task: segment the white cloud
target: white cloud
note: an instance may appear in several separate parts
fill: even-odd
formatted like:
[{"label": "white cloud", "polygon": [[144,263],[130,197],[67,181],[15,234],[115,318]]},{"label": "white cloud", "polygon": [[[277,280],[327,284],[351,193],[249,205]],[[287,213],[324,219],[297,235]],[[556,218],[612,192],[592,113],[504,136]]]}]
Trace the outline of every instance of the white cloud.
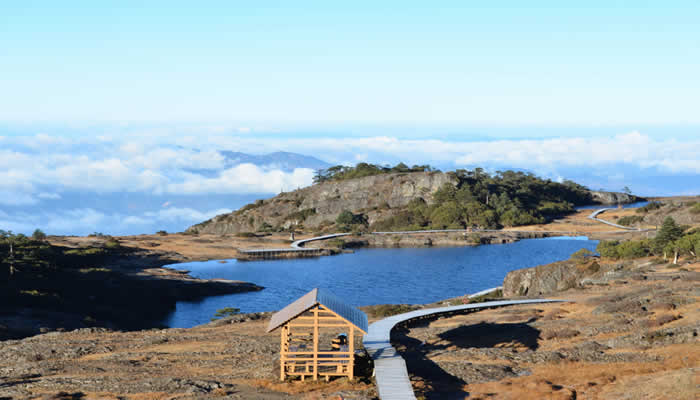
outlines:
[{"label": "white cloud", "polygon": [[118,132],[101,134],[97,137],[54,137],[46,134],[5,138],[0,154],[0,205],[31,205],[43,200],[58,199],[58,193],[69,191],[83,191],[99,193],[134,192],[152,194],[183,194],[192,195],[221,194],[276,193],[310,185],[315,171],[302,169],[286,172],[275,166],[238,165],[225,169],[225,158],[216,150],[229,150],[260,153],[262,149],[291,151],[316,156],[335,163],[352,164],[359,161],[400,160],[409,163],[522,168],[553,177],[559,176],[558,168],[604,168],[616,164],[652,169],[667,174],[700,173],[700,138],[693,138],[681,141],[659,137],[652,138],[636,131],[611,137],[586,138],[580,137],[469,142],[431,139],[403,139],[386,135],[370,137],[331,137],[297,138],[285,135],[259,137],[247,133],[237,134],[238,127],[232,126],[226,129],[210,128],[202,132],[186,131],[187,135],[170,135],[168,129],[136,130],[122,134]]},{"label": "white cloud", "polygon": [[11,213],[0,210],[0,229],[20,232],[31,233],[34,229],[39,228],[50,234],[75,234],[84,235],[96,232],[112,234],[152,233],[167,226],[171,227],[176,226],[185,227],[211,218],[217,215],[231,212],[232,210],[226,208],[203,211],[187,208],[176,208],[172,208],[144,212],[137,215],[128,215],[118,212],[108,213],[90,208],[82,208],[41,213],[37,214],[26,212]]},{"label": "white cloud", "polygon": [[266,170],[252,164],[241,164],[232,168],[222,171],[217,177],[211,178],[202,177],[201,175],[189,173],[185,175],[184,181],[168,185],[166,191],[169,193],[186,194],[209,193],[277,193],[281,191],[287,191],[306,186],[312,183],[314,170],[305,168],[298,168],[290,173],[279,170]]},{"label": "white cloud", "polygon": [[172,207],[167,209],[150,212],[146,212],[144,216],[157,221],[167,221],[172,222],[177,221],[181,221],[190,223],[195,222],[200,222],[211,218],[217,215],[231,212],[233,210],[227,209],[220,209],[203,212],[190,208],[178,208]]},{"label": "white cloud", "polygon": [[602,166],[622,163],[644,168],[655,168],[662,172],[681,173],[700,173],[700,141],[689,141],[681,143],[672,140],[664,141],[657,141],[637,132],[633,132],[606,139],[597,138],[593,139],[576,138],[535,140],[518,140],[470,143],[472,150],[462,149],[465,153],[456,159],[457,165],[475,165],[498,162],[498,164],[529,168],[547,166]]}]

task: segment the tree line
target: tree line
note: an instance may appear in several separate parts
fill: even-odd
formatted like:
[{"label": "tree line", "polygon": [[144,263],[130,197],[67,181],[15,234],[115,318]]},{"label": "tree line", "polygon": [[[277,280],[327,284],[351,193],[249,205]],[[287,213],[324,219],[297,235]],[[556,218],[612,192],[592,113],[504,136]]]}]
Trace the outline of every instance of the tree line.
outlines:
[{"label": "tree line", "polygon": [[359,163],[355,166],[348,166],[338,165],[330,167],[326,169],[320,169],[316,171],[313,180],[314,183],[320,183],[330,181],[339,181],[383,174],[394,173],[428,172],[439,171],[428,165],[415,165],[410,167],[403,163],[399,163],[393,167],[366,163]]}]

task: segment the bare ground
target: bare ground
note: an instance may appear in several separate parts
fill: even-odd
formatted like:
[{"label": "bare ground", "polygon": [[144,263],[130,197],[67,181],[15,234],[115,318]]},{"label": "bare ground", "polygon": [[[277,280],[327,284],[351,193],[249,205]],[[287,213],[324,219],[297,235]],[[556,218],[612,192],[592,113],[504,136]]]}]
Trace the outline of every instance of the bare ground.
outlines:
[{"label": "bare ground", "polygon": [[571,303],[525,306],[486,311],[443,319],[397,331],[393,338],[406,358],[415,390],[427,399],[612,399],[696,399],[698,394],[698,373],[700,369],[700,347],[698,341],[700,314],[697,303],[700,298],[700,263],[677,268],[647,266],[635,268],[610,277],[609,283],[568,291],[552,297],[572,300]]}]

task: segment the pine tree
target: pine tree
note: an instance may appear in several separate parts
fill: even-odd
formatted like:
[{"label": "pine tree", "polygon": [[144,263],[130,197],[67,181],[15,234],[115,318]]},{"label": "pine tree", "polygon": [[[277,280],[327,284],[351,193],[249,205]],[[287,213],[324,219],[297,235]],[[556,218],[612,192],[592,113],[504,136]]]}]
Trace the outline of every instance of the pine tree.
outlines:
[{"label": "pine tree", "polygon": [[676,240],[682,236],[682,231],[673,218],[669,216],[664,221],[661,228],[658,232],[654,240],[654,252],[658,254],[664,251],[664,260],[667,256],[665,249],[668,244]]}]

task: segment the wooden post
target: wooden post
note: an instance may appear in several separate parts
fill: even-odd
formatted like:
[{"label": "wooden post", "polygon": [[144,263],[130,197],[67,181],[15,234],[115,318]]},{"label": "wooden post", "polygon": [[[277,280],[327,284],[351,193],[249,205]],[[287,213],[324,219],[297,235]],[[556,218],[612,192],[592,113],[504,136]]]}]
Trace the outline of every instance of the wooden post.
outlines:
[{"label": "wooden post", "polygon": [[348,349],[349,349],[348,372],[348,378],[352,381],[354,378],[354,332],[355,328],[352,324],[348,324],[349,328]]},{"label": "wooden post", "polygon": [[289,337],[288,333],[289,329],[290,329],[288,325],[284,325],[281,330],[281,340],[280,363],[280,380],[283,381],[285,380],[285,368],[286,354],[286,350],[288,350],[288,343]]},{"label": "wooden post", "polygon": [[319,316],[318,318],[319,307],[318,306],[314,308],[313,313],[314,318],[313,323],[313,365],[312,363],[313,371],[313,379],[314,381],[318,380],[318,355],[319,333]]}]

